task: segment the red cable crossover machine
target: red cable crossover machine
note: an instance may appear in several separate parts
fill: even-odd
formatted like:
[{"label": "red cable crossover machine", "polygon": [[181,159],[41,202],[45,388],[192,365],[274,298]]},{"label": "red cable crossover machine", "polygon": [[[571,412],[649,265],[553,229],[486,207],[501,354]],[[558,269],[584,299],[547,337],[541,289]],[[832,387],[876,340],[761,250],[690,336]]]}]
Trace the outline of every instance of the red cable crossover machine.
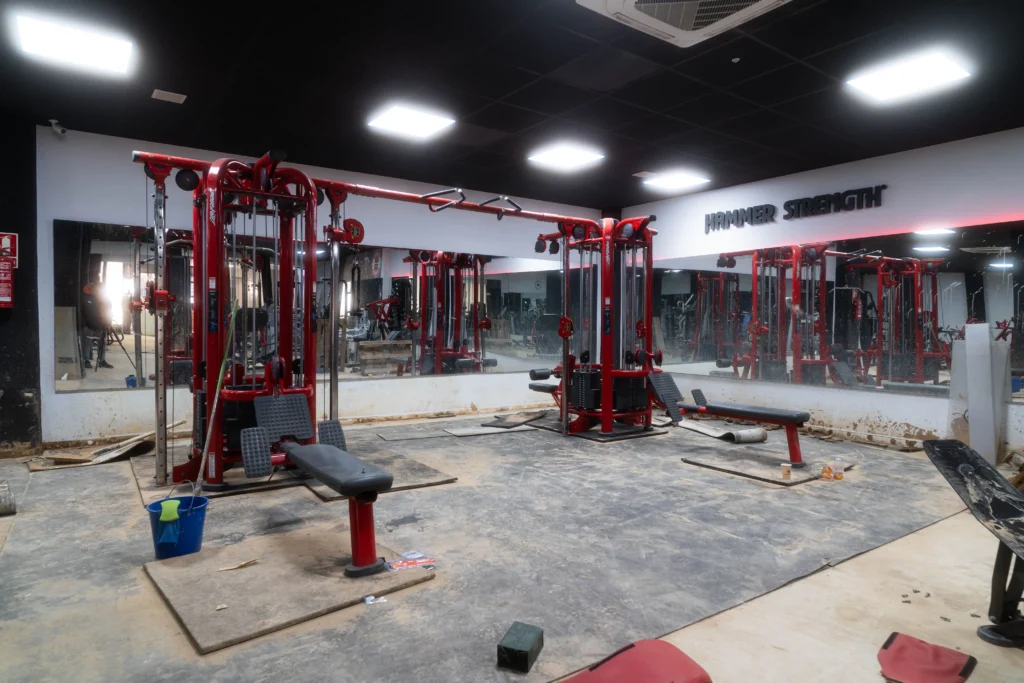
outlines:
[{"label": "red cable crossover machine", "polygon": [[[650,422],[650,398],[632,400],[628,415],[611,405],[611,385],[626,378],[645,388],[643,379],[656,355],[651,352],[650,325],[651,260],[649,218],[597,221],[525,210],[509,197],[499,195],[480,203],[469,202],[460,188],[419,195],[342,182],[309,178],[297,169],[280,167],[284,154],[271,151],[252,164],[225,158],[212,162],[134,151],[133,158],[154,182],[154,219],[158,286],[150,294],[150,305],[156,317],[156,480],[161,486],[168,481],[166,392],[169,363],[163,327],[171,301],[162,272],[166,251],[166,180],[174,170],[177,186],[193,195],[193,218],[192,391],[194,395],[193,442],[189,460],[172,468],[174,483],[202,478],[207,489],[224,488],[224,468],[242,461],[241,432],[256,423],[255,399],[271,395],[301,395],[310,416],[315,415],[316,342],[313,315],[316,274],[316,207],[327,199],[330,206],[330,225],[322,229],[331,248],[332,289],[330,355],[330,420],[338,419],[338,342],[342,312],[335,293],[339,291],[341,246],[362,243],[365,232],[358,220],[341,215],[348,195],[424,204],[434,213],[449,209],[528,219],[558,225],[558,232],[541,237],[587,252],[616,253],[616,262],[624,270],[626,246],[633,248],[633,264],[645,250],[645,307],[635,310],[636,278],[627,290],[633,293],[631,312],[640,316],[628,334],[612,335],[621,326],[612,313],[625,298],[624,291],[616,292],[611,277],[602,283],[602,339],[619,341],[601,347],[602,364],[586,362],[586,372],[598,372],[606,380],[599,408],[583,411],[588,422],[607,411],[606,425],[619,418]],[[257,253],[274,260],[273,287],[265,287],[264,301],[270,309],[260,345],[255,344],[259,317],[248,310],[234,326],[241,338],[228,345],[232,307],[250,289],[240,275],[246,260],[255,263]],[[569,318],[568,252],[566,248],[563,327],[564,367],[574,368],[568,352],[572,328]],[[272,465],[290,465],[288,451],[271,454]],[[568,402],[561,403],[564,433],[569,433]],[[231,360],[223,377],[219,374],[226,348]],[[208,444],[208,465],[200,472],[203,446]],[[297,441],[299,446],[313,442],[313,435]],[[419,326],[415,312],[408,325]],[[563,388],[571,382],[566,373]]]}]

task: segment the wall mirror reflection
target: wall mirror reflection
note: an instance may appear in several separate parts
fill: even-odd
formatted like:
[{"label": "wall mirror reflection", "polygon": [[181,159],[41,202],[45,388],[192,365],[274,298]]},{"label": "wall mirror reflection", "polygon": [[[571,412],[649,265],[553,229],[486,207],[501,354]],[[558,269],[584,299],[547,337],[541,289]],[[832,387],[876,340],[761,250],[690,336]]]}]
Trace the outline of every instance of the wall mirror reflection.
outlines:
[{"label": "wall mirror reflection", "polygon": [[966,324],[987,324],[993,340],[1006,344],[1012,381],[1016,395],[1024,400],[1024,331],[1022,327],[1020,270],[1024,249],[1019,243],[1024,233],[1024,225],[1013,223],[955,229],[935,228],[903,234],[721,254],[717,258],[680,260],[660,269],[661,291],[656,309],[667,355],[679,361],[667,368],[689,374],[855,389],[947,394],[953,368],[953,342],[964,339]]},{"label": "wall mirror reflection", "polygon": [[58,220],[54,222],[54,304],[55,390],[62,391],[116,389],[138,389],[150,386],[154,354],[152,319],[138,309],[139,295],[154,278],[152,238],[145,228],[129,226]]}]

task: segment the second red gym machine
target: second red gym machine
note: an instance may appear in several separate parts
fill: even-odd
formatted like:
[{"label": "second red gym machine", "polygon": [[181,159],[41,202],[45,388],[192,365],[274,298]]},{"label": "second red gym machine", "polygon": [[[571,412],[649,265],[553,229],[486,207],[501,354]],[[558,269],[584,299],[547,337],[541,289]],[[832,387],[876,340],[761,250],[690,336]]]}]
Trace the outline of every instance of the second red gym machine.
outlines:
[{"label": "second red gym machine", "polygon": [[[722,254],[718,261],[719,267],[726,267],[738,257],[751,256],[752,263],[751,319],[747,329],[749,345],[744,354],[733,354],[732,363],[735,374],[748,378],[823,385],[832,360],[826,339],[826,243],[778,247]],[[790,352],[792,356],[792,372],[789,367]]]},{"label": "second red gym machine", "polygon": [[402,261],[412,264],[412,295],[417,298],[418,321],[410,319],[407,324],[413,337],[415,356],[413,364],[418,374],[440,374],[478,372],[497,365],[497,359],[485,356],[485,331],[491,329],[491,322],[487,315],[483,290],[485,279],[485,268],[491,257],[472,254],[414,250]]},{"label": "second red gym machine", "polygon": [[[562,363],[554,368],[530,371],[531,380],[542,380],[554,376],[560,378],[560,384],[532,383],[530,389],[551,394],[560,409],[562,433],[581,434],[599,426],[601,438],[611,438],[652,433],[652,404],[663,405],[677,420],[680,416],[676,404],[682,398],[670,377],[661,373],[662,351],[653,349],[652,326],[653,258],[654,216],[614,220],[562,222],[558,232],[538,236],[537,252],[563,253],[562,282],[562,315],[557,332],[563,341]],[[578,255],[578,278],[574,298],[571,275],[573,251]],[[579,303],[574,314],[572,302],[577,297]]]}]

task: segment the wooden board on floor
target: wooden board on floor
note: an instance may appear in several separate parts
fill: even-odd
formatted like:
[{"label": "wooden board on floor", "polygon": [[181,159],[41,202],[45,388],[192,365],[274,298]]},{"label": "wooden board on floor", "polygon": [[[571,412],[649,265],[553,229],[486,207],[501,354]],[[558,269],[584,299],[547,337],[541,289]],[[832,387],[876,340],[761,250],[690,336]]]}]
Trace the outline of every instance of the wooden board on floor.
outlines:
[{"label": "wooden board on floor", "polygon": [[[394,482],[390,492],[447,484],[457,481],[457,477],[449,475],[394,451],[381,444],[371,442],[365,443],[360,441],[349,444],[349,452],[364,461],[392,474]],[[339,500],[346,497],[314,479],[307,479],[306,486],[322,500],[327,501]]]},{"label": "wooden board on floor", "polygon": [[443,430],[453,436],[459,437],[480,436],[500,434],[523,431],[533,431],[533,428],[527,425],[522,425],[513,427],[484,427],[450,428]]},{"label": "wooden board on floor", "polygon": [[[344,577],[343,568],[351,559],[348,528],[342,525],[305,527],[291,532],[252,537],[234,545],[205,548],[198,553],[145,564],[145,570],[199,652],[204,654],[240,643],[361,603],[366,595],[385,596],[434,578],[434,572],[418,568],[357,578]],[[378,544],[377,553],[389,560],[394,558],[395,552]],[[232,571],[217,571],[257,558],[257,563]],[[400,596],[393,596],[388,601],[402,600]]]},{"label": "wooden board on floor", "polygon": [[[818,479],[820,474],[814,462],[807,462],[807,466],[802,468],[792,468],[790,480],[782,480],[781,464],[790,462],[787,452],[774,450],[761,446],[722,446],[693,448],[682,458],[682,462],[709,469],[787,487],[801,484]],[[845,471],[852,469],[855,465],[851,457],[843,457]]]}]

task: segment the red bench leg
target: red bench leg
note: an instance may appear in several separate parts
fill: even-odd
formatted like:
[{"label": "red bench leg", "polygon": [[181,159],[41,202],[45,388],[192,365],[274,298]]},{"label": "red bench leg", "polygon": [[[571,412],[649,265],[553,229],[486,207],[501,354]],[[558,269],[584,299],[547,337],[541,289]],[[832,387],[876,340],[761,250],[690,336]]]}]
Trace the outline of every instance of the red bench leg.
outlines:
[{"label": "red bench leg", "polygon": [[790,459],[792,466],[797,468],[804,467],[806,464],[802,459],[799,441],[798,429],[797,425],[787,424],[785,428],[788,444]]},{"label": "red bench leg", "polygon": [[365,576],[381,572],[385,569],[384,559],[377,556],[375,542],[375,534],[373,512],[373,502],[377,497],[375,493],[366,495],[363,502],[354,497],[350,497],[348,501],[349,505],[352,563],[346,566],[345,575],[351,577]]}]

